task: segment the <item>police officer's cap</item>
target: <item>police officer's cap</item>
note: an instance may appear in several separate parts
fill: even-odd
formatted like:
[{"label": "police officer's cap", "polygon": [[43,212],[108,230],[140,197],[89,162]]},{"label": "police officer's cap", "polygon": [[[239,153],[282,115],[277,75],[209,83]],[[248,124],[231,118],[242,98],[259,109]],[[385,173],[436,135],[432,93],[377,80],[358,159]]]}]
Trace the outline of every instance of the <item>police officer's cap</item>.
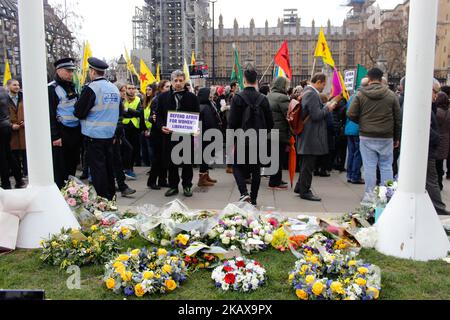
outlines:
[{"label": "police officer's cap", "polygon": [[57,71],[59,69],[75,70],[76,68],[75,63],[74,65],[75,60],[72,58],[64,58],[55,62],[54,65]]},{"label": "police officer's cap", "polygon": [[89,67],[95,70],[100,71],[104,71],[108,69],[109,67],[109,65],[103,61],[97,58],[93,57],[92,57],[88,59],[88,61]]}]

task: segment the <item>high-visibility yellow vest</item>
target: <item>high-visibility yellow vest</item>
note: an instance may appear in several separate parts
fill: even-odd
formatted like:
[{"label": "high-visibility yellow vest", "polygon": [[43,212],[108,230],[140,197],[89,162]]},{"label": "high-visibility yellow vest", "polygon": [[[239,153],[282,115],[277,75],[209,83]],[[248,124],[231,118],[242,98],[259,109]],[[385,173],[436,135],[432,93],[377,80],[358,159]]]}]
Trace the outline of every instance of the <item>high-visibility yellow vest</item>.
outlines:
[{"label": "high-visibility yellow vest", "polygon": [[[135,98],[131,103],[126,100],[125,99],[124,107],[128,109],[130,109],[137,110],[140,103],[141,102],[139,97],[135,97]],[[140,127],[140,121],[139,117],[134,117],[136,118],[126,118],[123,120],[123,124],[127,126],[130,122],[131,121],[136,128],[139,129]]]},{"label": "high-visibility yellow vest", "polygon": [[144,118],[145,124],[147,129],[150,130],[152,129],[152,123],[150,122],[151,112],[151,106],[150,106],[144,109]]}]

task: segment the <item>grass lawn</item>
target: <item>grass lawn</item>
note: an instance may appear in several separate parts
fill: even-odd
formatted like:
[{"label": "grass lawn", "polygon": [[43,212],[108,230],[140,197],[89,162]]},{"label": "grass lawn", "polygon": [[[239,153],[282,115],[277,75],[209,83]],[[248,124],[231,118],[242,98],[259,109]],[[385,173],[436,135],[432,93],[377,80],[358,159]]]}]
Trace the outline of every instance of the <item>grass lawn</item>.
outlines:
[{"label": "grass lawn", "polygon": [[[116,295],[106,289],[102,281],[103,266],[94,266],[81,268],[81,290],[67,290],[66,281],[70,275],[56,267],[50,267],[41,263],[39,259],[40,250],[27,251],[19,250],[12,254],[0,257],[0,289],[45,289],[47,299],[58,300],[100,300],[123,299],[123,296]],[[382,269],[382,289],[380,299],[387,300],[425,300],[429,299],[450,300],[450,265],[443,261],[425,263],[394,259],[380,254],[373,250],[362,250],[360,258],[377,265]],[[263,300],[267,299],[280,300],[293,300],[297,299],[294,292],[287,283],[288,272],[293,268],[296,259],[290,252],[282,253],[272,250],[255,254],[250,257],[259,261],[266,267],[268,279],[267,285],[253,293],[248,294],[228,293],[222,293],[215,288],[211,278],[211,271],[205,270],[191,274],[187,282],[173,293],[167,295],[146,297],[148,299],[175,300],[179,299],[192,300]],[[125,248],[140,248],[149,244],[144,241],[136,239],[123,244]]]}]

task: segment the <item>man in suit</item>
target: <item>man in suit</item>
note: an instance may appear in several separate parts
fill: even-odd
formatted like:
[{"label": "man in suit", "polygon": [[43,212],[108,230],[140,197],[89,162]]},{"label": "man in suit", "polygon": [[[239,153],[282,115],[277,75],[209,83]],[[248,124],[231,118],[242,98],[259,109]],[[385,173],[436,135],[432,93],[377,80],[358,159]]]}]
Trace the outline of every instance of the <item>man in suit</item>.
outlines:
[{"label": "man in suit", "polygon": [[321,202],[321,199],[313,194],[311,190],[313,173],[315,166],[317,156],[325,155],[329,153],[327,134],[327,119],[329,114],[338,106],[335,100],[325,106],[321,100],[320,95],[326,87],[327,79],[326,75],[322,73],[318,73],[313,76],[310,84],[305,89],[302,101],[302,118],[305,124],[303,131],[297,140],[297,152],[300,156],[300,177],[295,190],[300,196],[304,200]]}]

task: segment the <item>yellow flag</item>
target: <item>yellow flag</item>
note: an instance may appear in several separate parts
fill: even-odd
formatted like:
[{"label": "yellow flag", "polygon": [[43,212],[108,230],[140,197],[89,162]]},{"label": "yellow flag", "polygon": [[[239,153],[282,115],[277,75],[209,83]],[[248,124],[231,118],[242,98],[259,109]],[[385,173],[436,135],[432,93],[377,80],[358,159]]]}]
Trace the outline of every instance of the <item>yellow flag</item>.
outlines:
[{"label": "yellow flag", "polygon": [[133,74],[139,77],[139,74],[137,73],[135,68],[131,60],[128,52],[126,48],[125,49],[125,57],[127,64],[127,69]]},{"label": "yellow flag", "polygon": [[339,76],[339,79],[341,83],[342,91],[343,96],[346,100],[348,102],[350,98],[350,96],[346,87],[345,84],[343,77],[340,71],[338,72]]},{"label": "yellow flag", "polygon": [[161,82],[160,71],[160,66],[161,65],[157,64],[157,69],[156,80],[158,83]]},{"label": "yellow flag", "polygon": [[184,61],[184,69],[183,71],[185,75],[186,81],[186,82],[190,82],[190,74],[189,69],[185,58]]},{"label": "yellow flag", "polygon": [[141,58],[140,63],[140,76],[139,76],[141,84],[141,92],[145,95],[146,91],[147,86],[152,84],[156,82],[156,80],[154,76],[143,60]]},{"label": "yellow flag", "polygon": [[88,60],[91,56],[92,58],[92,51],[90,47],[90,45],[88,41],[86,41],[85,44],[83,53],[82,66],[80,81],[80,85],[82,86],[84,85],[86,81],[89,68]]},{"label": "yellow flag", "polygon": [[10,69],[10,65],[8,59],[6,59],[5,64],[5,70],[4,75],[3,86],[6,87],[8,81],[12,79],[11,71]]},{"label": "yellow flag", "polygon": [[315,52],[314,56],[317,57],[322,57],[324,62],[333,68],[335,68],[335,63],[328,45],[325,36],[323,29],[322,27],[320,30],[318,41]]},{"label": "yellow flag", "polygon": [[195,51],[194,53],[194,51],[192,52],[191,65],[196,65]]}]

